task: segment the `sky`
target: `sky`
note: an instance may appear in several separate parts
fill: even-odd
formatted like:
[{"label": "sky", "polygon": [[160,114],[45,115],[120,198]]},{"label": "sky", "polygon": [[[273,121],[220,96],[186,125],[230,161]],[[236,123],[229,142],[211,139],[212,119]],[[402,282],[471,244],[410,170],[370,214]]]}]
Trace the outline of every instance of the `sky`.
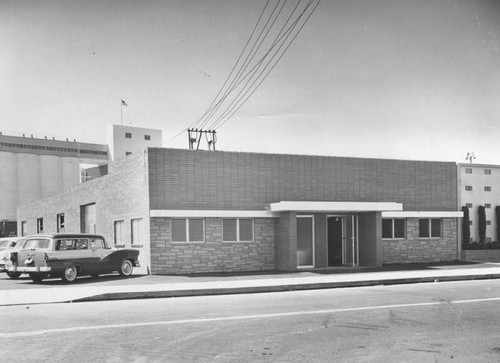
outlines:
[{"label": "sky", "polygon": [[[467,152],[475,153],[475,163],[500,165],[500,0],[323,0],[288,50],[268,77],[235,115],[217,131],[217,150],[230,151],[466,162]],[[187,133],[183,131],[204,114],[229,74],[250,35],[267,0],[0,0],[0,131],[8,135],[29,134],[105,144],[105,127],[111,123],[162,129],[165,147],[188,148]],[[129,106],[121,107],[122,98]]]}]

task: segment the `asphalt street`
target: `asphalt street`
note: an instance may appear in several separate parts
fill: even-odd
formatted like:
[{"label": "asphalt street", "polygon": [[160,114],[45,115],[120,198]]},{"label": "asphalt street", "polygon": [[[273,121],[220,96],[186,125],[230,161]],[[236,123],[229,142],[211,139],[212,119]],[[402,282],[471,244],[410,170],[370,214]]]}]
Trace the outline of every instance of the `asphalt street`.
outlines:
[{"label": "asphalt street", "polygon": [[84,303],[5,306],[0,308],[0,342],[4,356],[20,357],[27,362],[65,362],[74,358],[81,362],[168,362],[203,361],[248,362],[252,361],[301,362],[388,362],[500,362],[500,280],[467,281],[286,292],[259,294],[229,295],[159,299],[92,302]]}]

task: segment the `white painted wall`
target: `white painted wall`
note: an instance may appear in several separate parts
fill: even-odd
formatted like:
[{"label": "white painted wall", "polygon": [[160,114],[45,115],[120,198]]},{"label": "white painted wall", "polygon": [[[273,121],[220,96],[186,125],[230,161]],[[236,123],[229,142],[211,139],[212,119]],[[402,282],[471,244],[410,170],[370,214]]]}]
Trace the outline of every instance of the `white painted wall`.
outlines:
[{"label": "white painted wall", "polygon": [[[142,128],[132,126],[116,125],[109,125],[106,130],[107,134],[107,142],[109,146],[110,156],[112,161],[118,160],[125,157],[127,152],[133,153],[144,150],[148,147],[162,147],[162,130]],[[133,136],[130,138],[126,138],[126,133],[129,133]],[[150,135],[150,140],[145,140],[145,135]]]},{"label": "white painted wall", "polygon": [[[491,221],[491,224],[486,226],[486,237],[493,241],[497,241],[496,230],[495,211],[495,207],[500,205],[500,165],[472,164],[459,164],[459,186],[460,208],[470,202],[474,207],[469,208],[470,218],[472,222],[471,231],[471,236],[475,242],[479,240],[478,221],[478,208],[480,205],[491,204],[491,208],[485,208],[486,221]],[[465,191],[466,186],[472,186],[472,191]],[[485,191],[484,186],[490,186],[492,191]],[[492,174],[485,174],[485,169],[490,169]],[[472,169],[472,173],[466,173],[467,168]]]}]

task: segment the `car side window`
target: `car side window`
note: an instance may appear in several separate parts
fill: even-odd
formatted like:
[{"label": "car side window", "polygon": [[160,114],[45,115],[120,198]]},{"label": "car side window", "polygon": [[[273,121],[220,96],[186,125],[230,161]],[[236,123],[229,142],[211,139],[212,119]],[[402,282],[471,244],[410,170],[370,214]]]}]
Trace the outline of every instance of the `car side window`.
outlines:
[{"label": "car side window", "polygon": [[92,249],[104,249],[105,247],[104,241],[101,239],[91,239],[90,241],[90,245]]},{"label": "car side window", "polygon": [[84,250],[88,249],[88,243],[87,239],[79,239],[75,240],[75,249],[78,250]]}]

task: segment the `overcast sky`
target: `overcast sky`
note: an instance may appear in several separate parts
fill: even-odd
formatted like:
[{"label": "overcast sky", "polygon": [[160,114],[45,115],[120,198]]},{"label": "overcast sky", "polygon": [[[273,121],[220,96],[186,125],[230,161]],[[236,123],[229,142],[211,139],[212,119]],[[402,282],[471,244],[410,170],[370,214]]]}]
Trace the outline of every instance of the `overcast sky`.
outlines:
[{"label": "overcast sky", "polygon": [[[219,150],[451,161],[464,162],[467,152],[475,152],[477,163],[500,163],[500,1],[496,0],[323,0],[298,37],[266,80],[234,117],[217,131]],[[121,98],[129,104],[123,108],[123,124],[162,129],[165,147],[188,148],[187,135],[175,136],[203,114],[227,77],[258,19],[267,0],[152,0],[48,1],[0,0],[0,130],[6,134],[24,133],[105,143],[104,127],[121,122]]]}]

